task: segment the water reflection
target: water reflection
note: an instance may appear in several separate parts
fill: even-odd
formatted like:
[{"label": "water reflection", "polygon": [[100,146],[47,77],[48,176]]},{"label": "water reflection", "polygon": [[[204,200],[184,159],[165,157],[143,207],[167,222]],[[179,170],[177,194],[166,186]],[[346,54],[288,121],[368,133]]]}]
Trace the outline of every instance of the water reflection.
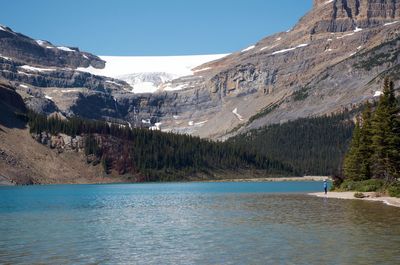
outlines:
[{"label": "water reflection", "polygon": [[[270,193],[272,186],[257,186],[256,192],[249,186],[241,187],[217,184],[208,191],[202,186],[196,187],[191,184],[186,189],[185,185],[169,186],[146,185],[130,186],[117,185],[82,186],[70,192],[71,187],[52,188],[48,190],[23,190],[19,200],[16,193],[0,193],[0,251],[0,263],[98,264],[400,264],[400,209],[372,202],[352,201],[318,198],[295,193],[283,194]],[[288,189],[298,191],[298,187]]]}]

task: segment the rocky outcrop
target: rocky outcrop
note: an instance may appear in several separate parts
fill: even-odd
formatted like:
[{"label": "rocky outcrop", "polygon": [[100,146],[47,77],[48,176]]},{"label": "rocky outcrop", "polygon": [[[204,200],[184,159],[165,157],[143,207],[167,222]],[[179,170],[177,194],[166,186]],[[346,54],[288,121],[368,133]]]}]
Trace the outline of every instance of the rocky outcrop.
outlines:
[{"label": "rocky outcrop", "polygon": [[97,68],[104,68],[105,62],[98,57],[86,52],[81,52],[78,48],[74,48],[54,45],[49,42],[40,40],[34,40],[24,35],[15,32],[9,28],[0,25],[0,57],[9,57],[22,63],[33,65],[69,68],[87,67],[91,66]]},{"label": "rocky outcrop", "polygon": [[3,108],[7,108],[12,111],[18,112],[22,112],[22,113],[26,112],[26,107],[23,100],[20,96],[15,90],[15,88],[6,82],[0,81],[0,104],[1,104]]},{"label": "rocky outcrop", "polygon": [[0,77],[17,82],[22,83],[29,84],[36,87],[57,87],[61,88],[82,87],[94,90],[104,91],[108,89],[130,89],[130,86],[126,82],[99,76],[92,75],[88,73],[77,71],[67,68],[54,67],[50,68],[45,66],[36,67],[25,65],[24,63],[18,62],[13,59],[0,57]]},{"label": "rocky outcrop", "polygon": [[65,151],[69,152],[73,151],[74,152],[83,152],[84,150],[84,137],[80,136],[76,136],[74,137],[67,135],[64,134],[52,135],[46,132],[43,132],[39,134],[32,134],[32,136],[35,140],[43,145],[47,146],[49,148],[57,150],[58,153],[61,153]]}]

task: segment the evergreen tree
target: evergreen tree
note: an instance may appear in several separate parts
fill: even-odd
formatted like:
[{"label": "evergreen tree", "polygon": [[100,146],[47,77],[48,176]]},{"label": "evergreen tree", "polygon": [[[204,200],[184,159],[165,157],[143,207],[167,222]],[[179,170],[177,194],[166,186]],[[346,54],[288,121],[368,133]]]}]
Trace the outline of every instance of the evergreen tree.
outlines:
[{"label": "evergreen tree", "polygon": [[372,176],[371,168],[373,152],[372,145],[372,134],[371,130],[372,124],[372,117],[371,106],[368,101],[362,114],[362,118],[360,130],[359,148],[358,152],[359,160],[361,161],[360,166],[359,179],[363,180],[370,179]]},{"label": "evergreen tree", "polygon": [[384,82],[384,87],[383,94],[380,98],[379,102],[373,117],[372,128],[372,148],[374,153],[373,158],[373,171],[374,177],[383,179],[390,181],[399,177],[400,157],[399,151],[400,143],[398,108],[396,99],[394,93],[394,87],[393,83],[387,77]]},{"label": "evergreen tree", "polygon": [[361,135],[360,124],[358,120],[357,120],[355,128],[354,128],[352,140],[348,151],[345,157],[344,162],[344,173],[347,179],[350,179],[355,181],[360,180],[361,172],[361,168],[360,145]]}]

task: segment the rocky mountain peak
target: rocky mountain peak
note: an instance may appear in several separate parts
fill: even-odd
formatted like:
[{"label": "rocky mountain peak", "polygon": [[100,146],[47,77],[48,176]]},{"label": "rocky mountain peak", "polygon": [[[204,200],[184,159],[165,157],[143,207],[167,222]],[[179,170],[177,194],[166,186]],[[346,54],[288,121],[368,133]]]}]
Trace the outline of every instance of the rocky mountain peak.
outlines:
[{"label": "rocky mountain peak", "polygon": [[313,8],[306,16],[301,19],[299,24],[294,28],[309,31],[311,34],[329,32],[343,32],[353,30],[357,28],[368,28],[382,25],[400,18],[400,0],[314,0],[313,4]]},{"label": "rocky mountain peak", "polygon": [[87,67],[91,66],[100,69],[105,67],[105,62],[98,57],[89,53],[80,51],[78,48],[72,47],[58,46],[44,40],[36,40],[22,34],[15,32],[10,28],[0,24],[0,57],[4,59],[10,58],[13,60],[29,65],[34,66],[57,67],[66,67],[74,69],[81,67]]}]

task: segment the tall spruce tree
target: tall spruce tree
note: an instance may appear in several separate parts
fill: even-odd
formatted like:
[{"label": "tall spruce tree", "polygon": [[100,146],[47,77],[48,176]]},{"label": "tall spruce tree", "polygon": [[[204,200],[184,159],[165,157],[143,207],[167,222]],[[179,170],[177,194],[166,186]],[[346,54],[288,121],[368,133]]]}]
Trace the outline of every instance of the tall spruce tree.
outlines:
[{"label": "tall spruce tree", "polygon": [[389,176],[389,180],[392,181],[400,177],[400,115],[400,107],[399,101],[396,100],[394,88],[394,84],[391,80],[389,83],[389,102],[390,122],[389,120],[391,130],[390,132],[388,141],[389,145],[389,149],[388,153],[389,159],[389,166],[388,170]]},{"label": "tall spruce tree", "polygon": [[371,134],[372,132],[373,168],[373,173],[374,177],[384,179],[387,181],[391,181],[399,177],[400,159],[399,149],[400,145],[400,135],[398,111],[398,105],[394,93],[394,84],[387,77],[384,82],[384,89],[375,112],[373,116]]},{"label": "tall spruce tree", "polygon": [[360,146],[361,134],[360,123],[358,118],[354,129],[353,134],[352,140],[350,144],[349,149],[345,157],[344,162],[344,174],[348,180],[349,179],[356,181],[361,180],[360,178],[361,172],[361,162],[362,162],[360,154]]},{"label": "tall spruce tree", "polygon": [[361,122],[360,133],[359,147],[358,154],[360,162],[360,166],[359,179],[362,180],[370,179],[372,176],[372,158],[373,154],[372,143],[372,115],[371,106],[368,101],[362,114],[362,118]]}]

